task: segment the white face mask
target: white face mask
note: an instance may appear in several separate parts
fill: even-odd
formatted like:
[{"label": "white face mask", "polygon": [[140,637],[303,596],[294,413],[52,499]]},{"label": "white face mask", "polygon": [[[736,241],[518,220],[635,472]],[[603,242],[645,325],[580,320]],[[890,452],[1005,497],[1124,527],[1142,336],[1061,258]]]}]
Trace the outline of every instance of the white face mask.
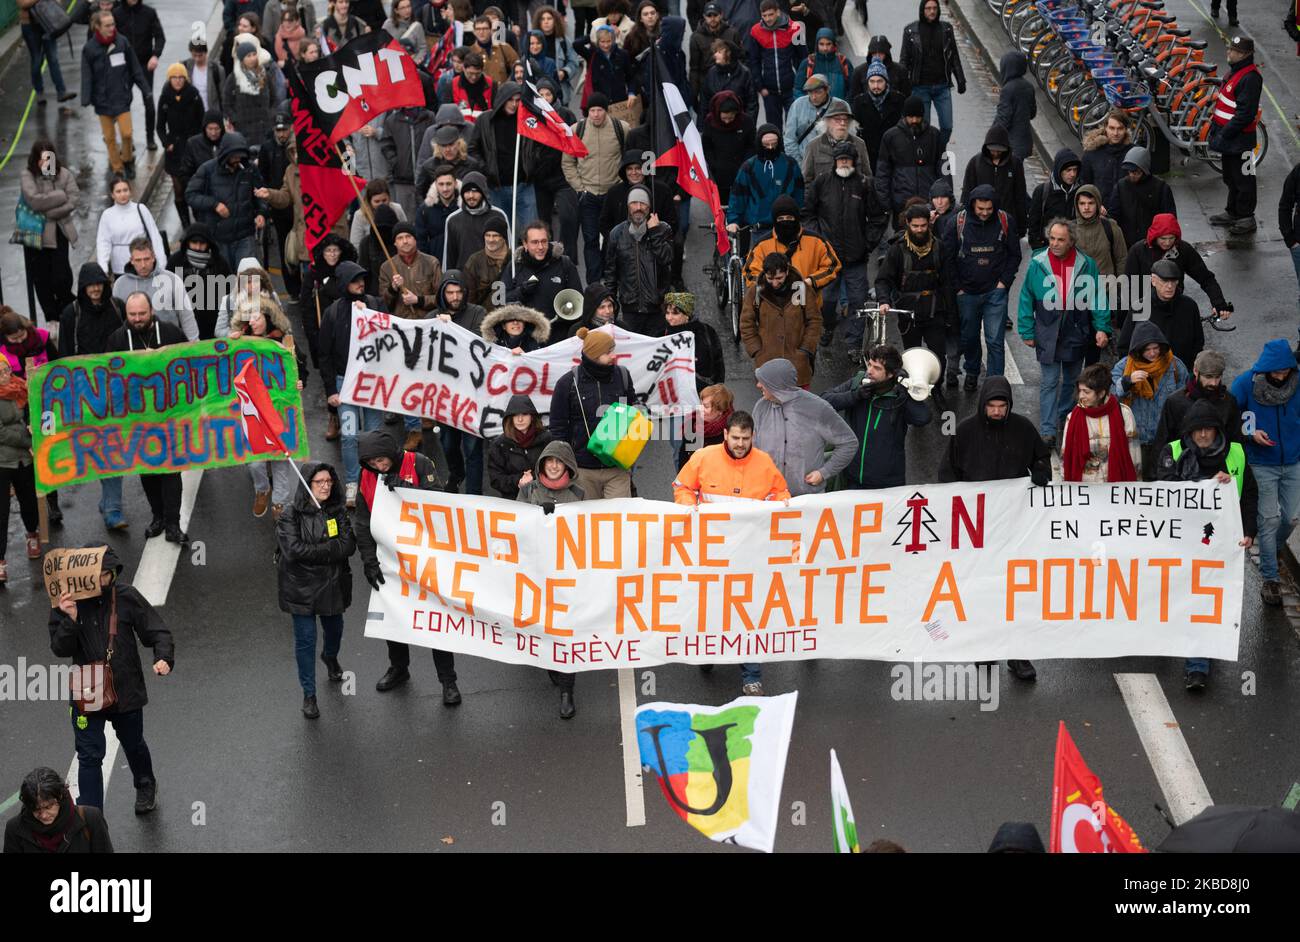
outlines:
[{"label": "white face mask", "polygon": [[840,178],[849,178],[854,172],[854,167],[836,167],[835,172]]}]

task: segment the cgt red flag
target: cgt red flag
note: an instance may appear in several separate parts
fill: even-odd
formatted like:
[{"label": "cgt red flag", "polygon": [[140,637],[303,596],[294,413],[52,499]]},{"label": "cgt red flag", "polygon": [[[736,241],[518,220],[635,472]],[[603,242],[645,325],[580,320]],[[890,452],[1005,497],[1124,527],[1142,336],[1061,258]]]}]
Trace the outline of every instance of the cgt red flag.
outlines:
[{"label": "cgt red flag", "polygon": [[376,30],[355,38],[331,54],[310,63],[298,62],[296,68],[304,101],[331,144],[337,143],[358,130],[378,115],[402,107],[424,107],[425,96],[416,64],[400,43],[384,30]]},{"label": "cgt red flag", "polygon": [[565,123],[556,111],[541,95],[531,81],[525,81],[520,106],[517,113],[517,133],[544,145],[579,158],[588,156],[589,152],[585,145]]},{"label": "cgt red flag", "polygon": [[1139,839],[1128,824],[1104,801],[1102,785],[1099,779],[1087,766],[1065,727],[1060,721],[1056,751],[1049,853],[1147,853]]},{"label": "cgt red flag", "polygon": [[284,421],[274,407],[254,359],[249,359],[240,370],[233,383],[239,402],[242,426],[251,451],[255,454],[284,454],[286,449],[280,438],[285,429]]},{"label": "cgt red flag", "polygon": [[[710,178],[701,138],[679,89],[670,82],[661,82],[660,87],[662,93],[654,103],[657,109],[654,147],[658,166],[678,168],[677,184],[684,191],[709,206],[717,235],[717,251],[725,255],[730,245],[726,230],[726,221],[717,186]],[[650,54],[660,56],[658,50],[652,47]],[[658,73],[667,74],[662,67]]]}]

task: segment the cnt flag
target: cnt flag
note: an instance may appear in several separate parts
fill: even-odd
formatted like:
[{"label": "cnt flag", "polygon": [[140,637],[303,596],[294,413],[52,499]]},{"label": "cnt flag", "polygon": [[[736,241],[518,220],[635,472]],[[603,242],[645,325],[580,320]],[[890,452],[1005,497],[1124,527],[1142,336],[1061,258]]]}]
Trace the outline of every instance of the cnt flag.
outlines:
[{"label": "cnt flag", "polygon": [[424,107],[425,97],[416,63],[397,40],[384,30],[376,30],[357,37],[333,52],[310,63],[300,62],[295,63],[300,82],[300,95],[331,144],[341,141],[381,114],[402,107]]},{"label": "cnt flag", "polygon": [[[727,253],[730,243],[726,231],[726,222],[717,186],[710,178],[701,136],[690,116],[689,110],[678,88],[670,82],[658,82],[662,94],[655,98],[654,134],[653,147],[656,154],[656,166],[678,168],[677,183],[680,188],[709,207],[717,234],[717,249],[719,253]],[[650,52],[656,59],[652,64],[659,75],[668,74],[666,65],[662,61],[662,54],[653,46]]]},{"label": "cnt flag", "polygon": [[1129,825],[1104,801],[1102,785],[1099,779],[1087,766],[1069,734],[1064,723],[1060,721],[1056,751],[1049,853],[1147,853]]},{"label": "cnt flag", "polygon": [[275,408],[258,369],[256,359],[252,358],[246,361],[233,381],[233,386],[238,397],[243,431],[253,454],[286,453],[280,437],[285,430],[284,421]]},{"label": "cnt flag", "polygon": [[785,767],[798,693],[769,697],[743,697],[721,707],[651,702],[638,708],[635,719],[642,767],[656,773],[672,810],[712,840],[771,852],[774,844]]},{"label": "cnt flag", "polygon": [[835,849],[836,853],[859,853],[860,849],[855,820],[851,806],[849,796],[835,750],[833,748],[830,752],[831,772],[831,793]]},{"label": "cnt flag", "polygon": [[312,107],[313,100],[307,91],[293,59],[286,61],[285,73],[289,90],[296,138],[296,152],[304,225],[304,241],[309,256],[320,241],[327,235],[362,188],[366,185],[366,181],[351,174],[351,168],[345,168],[337,145],[333,144],[319,122],[319,116]]},{"label": "cnt flag", "polygon": [[544,145],[579,158],[588,156],[588,150],[584,144],[565,123],[549,102],[542,97],[531,81],[525,79],[520,108],[517,113],[517,133]]}]

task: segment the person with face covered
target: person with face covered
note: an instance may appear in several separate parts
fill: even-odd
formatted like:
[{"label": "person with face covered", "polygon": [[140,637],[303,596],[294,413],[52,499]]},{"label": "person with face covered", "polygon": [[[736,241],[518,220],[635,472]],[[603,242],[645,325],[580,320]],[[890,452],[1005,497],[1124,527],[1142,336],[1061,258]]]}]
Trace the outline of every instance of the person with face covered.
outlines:
[{"label": "person with face covered", "polygon": [[187,186],[186,201],[194,211],[196,220],[208,225],[228,265],[234,268],[240,259],[257,254],[257,232],[265,225],[270,209],[267,199],[269,193],[257,168],[250,158],[250,150],[245,137],[236,131],[223,136],[215,158],[199,167]]},{"label": "person with face covered", "polygon": [[925,103],[913,95],[904,102],[903,117],[899,123],[885,131],[880,143],[879,156],[874,168],[875,184],[880,202],[889,207],[898,226],[902,225],[901,214],[908,199],[914,196],[928,197],[930,188],[936,180],[949,175],[943,172],[943,147],[938,130],[925,122]]},{"label": "person with face covered", "polygon": [[76,746],[80,803],[95,808],[103,808],[103,763],[106,753],[105,725],[111,724],[131,771],[136,792],[135,813],[142,816],[157,809],[158,789],[149,748],[143,736],[143,710],[149,700],[139,650],[141,644],[152,649],[151,671],[162,678],[170,674],[175,667],[174,640],[162,617],[137,589],[121,580],[124,566],[111,546],[102,556],[99,594],[89,599],[75,600],[65,593],[49,616],[50,648],[56,657],[70,658],[79,668],[105,661],[110,665],[117,700],[111,707],[84,713],[74,701],[69,710]]},{"label": "person with face covered", "polygon": [[20,813],[6,822],[3,849],[4,854],[114,853],[107,823],[100,808],[76,803],[61,775],[53,769],[40,766],[24,777],[18,795],[21,805]]},{"label": "person with face covered", "polygon": [[1204,328],[1197,304],[1182,292],[1182,273],[1172,260],[1162,259],[1155,263],[1149,276],[1143,306],[1146,319],[1141,322],[1130,319],[1120,333],[1118,342],[1121,349],[1127,349],[1137,323],[1150,323],[1158,326],[1171,346],[1174,356],[1185,364],[1192,364],[1205,346]]},{"label": "person with face covered", "polygon": [[1173,393],[1166,401],[1162,409],[1155,436],[1155,444],[1160,448],[1178,439],[1191,406],[1199,402],[1207,403],[1218,415],[1223,428],[1231,441],[1245,443],[1246,437],[1243,433],[1242,414],[1225,381],[1226,361],[1220,352],[1207,349],[1198,354],[1192,365],[1192,380],[1183,388]]},{"label": "person with face covered", "polygon": [[606,244],[602,279],[605,286],[616,293],[628,330],[649,336],[662,334],[660,308],[662,298],[669,285],[669,272],[672,261],[673,235],[671,227],[651,212],[650,193],[643,187],[634,187],[627,194],[628,219],[614,227]]},{"label": "person with face covered", "polygon": [[842,265],[830,242],[818,234],[806,231],[799,221],[800,209],[793,198],[782,195],[773,201],[773,228],[770,236],[755,243],[745,262],[745,278],[752,283],[763,270],[764,259],[771,253],[782,253],[788,260],[790,265],[799,272],[809,293],[816,296],[820,308],[821,292],[840,276]]},{"label": "person with face covered", "polygon": [[1128,356],[1116,363],[1111,371],[1113,393],[1132,409],[1142,446],[1142,464],[1144,478],[1149,480],[1154,476],[1158,455],[1156,433],[1165,402],[1187,384],[1190,374],[1183,362],[1176,357],[1159,326],[1149,322],[1136,324],[1128,345]]},{"label": "person with face covered", "polygon": [[[1183,422],[1181,436],[1163,447],[1155,479],[1169,482],[1214,480],[1221,486],[1236,487],[1243,532],[1239,545],[1248,549],[1254,543],[1259,530],[1260,491],[1254,470],[1250,466],[1242,444],[1230,438],[1219,413],[1205,401],[1198,401],[1191,406]],[[1207,685],[1210,673],[1209,659],[1193,657],[1185,660],[1185,688],[1190,692],[1202,692]]]},{"label": "person with face covered", "polygon": [[890,85],[888,68],[881,61],[872,61],[866,66],[865,83],[861,92],[850,100],[851,113],[858,126],[857,132],[866,145],[870,166],[874,166],[878,160],[881,141],[886,130],[898,124],[903,115],[904,96]]},{"label": "person with face covered", "polygon": [[1275,339],[1266,343],[1259,357],[1251,368],[1233,381],[1230,391],[1243,414],[1254,416],[1254,431],[1245,444],[1246,454],[1259,486],[1258,534],[1262,601],[1271,606],[1281,605],[1281,597],[1277,558],[1277,547],[1285,544],[1293,528],[1293,522],[1300,511],[1300,400],[1296,395],[1299,374],[1295,354],[1285,339]]},{"label": "person with face covered", "polygon": [[444,256],[442,260],[444,267],[462,269],[470,256],[484,244],[483,235],[490,219],[496,216],[509,223],[508,217],[504,211],[491,203],[488,198],[488,188],[484,176],[477,172],[470,172],[462,181],[460,191],[461,207],[446,218],[444,237]]},{"label": "person with face covered", "polygon": [[617,300],[613,292],[601,282],[594,282],[587,285],[583,292],[582,318],[563,324],[564,334],[556,339],[566,339],[577,335],[579,331],[585,328],[590,332],[611,323],[625,327],[621,319]]},{"label": "person with face covered", "polygon": [[[1040,436],[1029,419],[1013,411],[1012,387],[1004,376],[990,376],[981,384],[975,413],[959,423],[954,434],[949,439],[938,469],[938,483],[1014,480],[1028,477],[1035,486],[1047,486],[1051,481],[1051,449]],[[1019,680],[1036,681],[1036,670],[1030,661],[1012,659],[1007,662],[1009,671]]]},{"label": "person with face covered", "polygon": [[507,242],[507,228],[504,220],[495,217],[490,220],[484,233],[484,246],[468,258],[465,266],[463,286],[469,302],[488,311],[498,306],[504,295],[505,279],[510,254]]}]

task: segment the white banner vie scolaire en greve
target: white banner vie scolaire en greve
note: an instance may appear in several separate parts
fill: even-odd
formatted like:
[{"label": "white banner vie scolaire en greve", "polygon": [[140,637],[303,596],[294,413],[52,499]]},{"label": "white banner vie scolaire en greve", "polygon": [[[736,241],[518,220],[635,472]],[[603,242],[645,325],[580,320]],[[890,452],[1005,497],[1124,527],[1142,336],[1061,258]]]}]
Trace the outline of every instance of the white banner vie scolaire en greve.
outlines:
[{"label": "white banner vie scolaire en greve", "polygon": [[1167,655],[1236,660],[1240,627],[1244,554],[1236,490],[1217,483],[1031,486],[1027,480],[917,486],[797,497],[789,503],[741,502],[695,508],[639,498],[559,505],[552,514],[519,502],[426,491],[377,488],[371,525],[386,583],[371,596],[366,635],[504,661],[572,671],[688,663],[734,663],[826,658],[950,661]]},{"label": "white banner vie scolaire en greve", "polygon": [[[366,309],[353,310],[351,356],[339,394],[343,403],[422,417],[487,439],[500,435],[504,412],[513,394],[529,395],[542,417],[547,415],[556,382],[579,362],[582,343],[576,336],[519,356],[455,324],[437,319],[403,319]],[[689,413],[700,405],[695,381],[694,338],[688,330],[662,338],[650,338],[614,327],[615,361],[629,370],[638,398],[652,416]]]}]

